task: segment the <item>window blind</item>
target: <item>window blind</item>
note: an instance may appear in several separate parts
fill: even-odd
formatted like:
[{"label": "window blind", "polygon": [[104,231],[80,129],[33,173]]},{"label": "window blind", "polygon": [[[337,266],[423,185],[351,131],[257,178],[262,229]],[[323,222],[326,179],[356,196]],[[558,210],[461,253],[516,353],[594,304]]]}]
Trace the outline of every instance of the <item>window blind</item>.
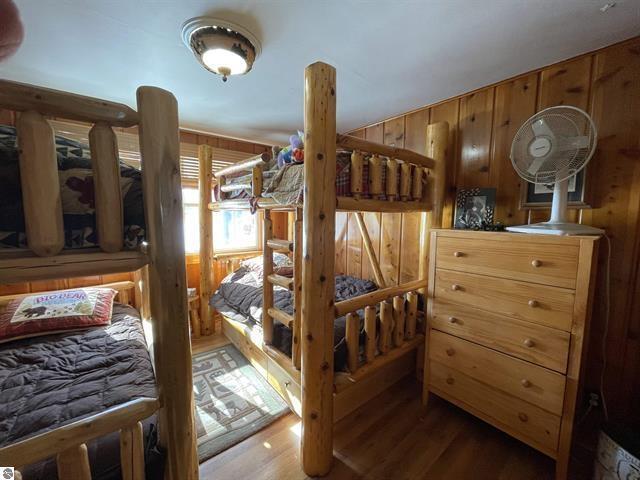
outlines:
[{"label": "window blind", "polygon": [[[198,153],[198,145],[193,143],[180,142],[180,163],[182,182],[187,185],[196,185],[198,181],[199,170]],[[115,130],[117,139],[120,159],[126,163],[136,168],[140,168],[141,163],[140,158],[139,142],[137,134]],[[89,145],[88,137],[90,126],[84,124],[55,120],[51,120],[50,122],[56,134],[84,144]],[[213,147],[213,160],[212,170],[215,172],[230,165],[255,156],[256,154],[239,151]]]}]

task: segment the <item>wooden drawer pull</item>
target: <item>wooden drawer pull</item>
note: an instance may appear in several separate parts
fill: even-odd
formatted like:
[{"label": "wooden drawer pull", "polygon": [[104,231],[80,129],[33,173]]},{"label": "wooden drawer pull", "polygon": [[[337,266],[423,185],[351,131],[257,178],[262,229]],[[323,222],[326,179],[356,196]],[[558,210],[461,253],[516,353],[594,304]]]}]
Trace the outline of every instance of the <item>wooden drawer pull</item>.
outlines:
[{"label": "wooden drawer pull", "polygon": [[452,385],[454,383],[454,379],[451,377],[447,377],[446,382],[447,384]]},{"label": "wooden drawer pull", "polygon": [[533,308],[535,308],[539,307],[540,304],[539,303],[537,300],[531,299],[533,300],[529,300],[528,305]]},{"label": "wooden drawer pull", "polygon": [[454,324],[458,322],[456,321],[458,321],[456,317],[451,316],[447,318],[449,323]]},{"label": "wooden drawer pull", "polygon": [[453,356],[455,354],[455,350],[453,348],[449,348],[446,350],[446,354],[449,356]]},{"label": "wooden drawer pull", "polygon": [[453,284],[451,287],[451,288],[453,291],[457,291],[461,290],[462,287],[461,286],[457,284]]},{"label": "wooden drawer pull", "polygon": [[525,388],[529,388],[531,386],[531,382],[529,380],[525,379],[524,378],[521,382],[522,386]]},{"label": "wooden drawer pull", "polygon": [[523,343],[526,347],[531,348],[535,346],[535,342],[531,339],[528,338],[524,340]]},{"label": "wooden drawer pull", "polygon": [[532,266],[536,268],[542,266],[542,262],[540,260],[536,259],[534,259],[531,263]]},{"label": "wooden drawer pull", "polygon": [[518,417],[522,422],[527,422],[528,420],[528,416],[524,413],[520,413],[519,412]]},{"label": "wooden drawer pull", "polygon": [[285,387],[288,388],[291,386],[291,382],[289,381],[285,381],[284,384]]},{"label": "wooden drawer pull", "polygon": [[453,255],[455,256],[453,257],[459,258],[464,256],[464,253],[459,251],[455,251]]}]

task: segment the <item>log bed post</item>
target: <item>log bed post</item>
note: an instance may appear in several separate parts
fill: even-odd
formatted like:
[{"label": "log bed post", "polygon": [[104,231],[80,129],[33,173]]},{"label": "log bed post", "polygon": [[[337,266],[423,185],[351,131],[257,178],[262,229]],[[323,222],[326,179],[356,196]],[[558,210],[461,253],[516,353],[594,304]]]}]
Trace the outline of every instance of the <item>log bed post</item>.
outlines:
[{"label": "log bed post", "polygon": [[41,114],[35,111],[26,111],[19,115],[16,124],[18,143],[20,154],[19,163],[26,234],[29,249],[39,256],[52,256],[58,254],[64,246],[64,232],[62,207],[53,128]]},{"label": "log bed post", "polygon": [[196,334],[210,335],[215,333],[215,326],[212,320],[212,314],[208,299],[212,293],[212,269],[213,255],[212,232],[212,220],[213,212],[209,209],[209,205],[212,201],[212,171],[213,149],[208,145],[200,145],[198,149],[199,171],[199,185],[200,207],[199,211],[200,229],[200,268],[199,291],[200,325],[201,331]]},{"label": "log bed post", "polygon": [[149,259],[150,307],[153,328],[155,361],[158,391],[162,407],[159,412],[159,444],[168,451],[165,478],[171,480],[193,480],[198,478],[198,468],[194,422],[192,369],[187,300],[182,201],[182,191],[180,171],[178,116],[177,101],[169,92],[153,87],[140,87],[137,91],[137,102],[139,114],[140,144]]},{"label": "log bed post", "polygon": [[301,459],[304,472],[310,476],[323,476],[330,472],[333,460],[333,341],[335,270],[336,150],[336,72],[332,66],[318,62],[305,68],[304,124],[305,128],[305,157],[304,168],[305,188],[304,215],[302,307],[303,311],[302,340],[302,413]]},{"label": "log bed post", "polygon": [[[432,184],[430,189],[427,189],[432,204],[432,208],[431,212],[423,216],[421,224],[420,250],[419,265],[419,278],[428,278],[428,267],[429,245],[430,233],[432,228],[437,228],[442,227],[443,213],[446,191],[446,174],[447,150],[449,126],[448,123],[443,121],[428,125],[426,133],[426,155],[435,161],[435,167],[431,170]],[[418,291],[422,296],[426,295],[426,289],[423,288]]]},{"label": "log bed post", "polygon": [[293,250],[294,264],[294,325],[292,353],[293,362],[296,369],[300,370],[301,366],[301,341],[302,301],[302,255],[303,247],[302,243],[303,233],[303,212],[302,208],[296,208],[293,225],[293,232],[294,250]]},{"label": "log bed post", "polygon": [[274,319],[272,315],[273,311],[274,289],[273,285],[268,279],[273,272],[273,249],[269,246],[269,242],[273,237],[273,224],[270,210],[265,209],[263,213],[264,215],[263,220],[264,224],[263,231],[263,288],[262,317],[263,341],[265,345],[272,345],[273,341],[274,323]]},{"label": "log bed post", "polygon": [[123,207],[120,180],[119,150],[115,133],[107,123],[96,123],[89,132],[89,138],[93,170],[94,196],[98,240],[101,250],[111,253],[122,250],[124,234]]}]

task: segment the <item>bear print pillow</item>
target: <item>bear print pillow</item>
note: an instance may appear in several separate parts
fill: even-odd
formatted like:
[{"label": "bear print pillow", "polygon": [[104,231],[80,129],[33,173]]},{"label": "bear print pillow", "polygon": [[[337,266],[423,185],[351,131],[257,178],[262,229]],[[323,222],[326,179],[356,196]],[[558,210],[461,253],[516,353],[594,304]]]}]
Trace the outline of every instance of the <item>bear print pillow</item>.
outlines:
[{"label": "bear print pillow", "polygon": [[81,329],[96,326],[108,325],[111,321],[113,301],[117,294],[115,290],[107,288],[81,288],[79,289],[65,290],[31,295],[12,300],[0,314],[0,343],[17,339]]}]

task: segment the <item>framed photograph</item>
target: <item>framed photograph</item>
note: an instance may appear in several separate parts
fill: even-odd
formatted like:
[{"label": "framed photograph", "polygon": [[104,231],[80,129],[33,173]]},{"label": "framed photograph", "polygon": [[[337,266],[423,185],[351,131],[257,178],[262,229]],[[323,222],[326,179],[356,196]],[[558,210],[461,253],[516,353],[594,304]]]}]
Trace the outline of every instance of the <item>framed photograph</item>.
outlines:
[{"label": "framed photograph", "polygon": [[485,225],[491,225],[494,221],[494,217],[496,201],[496,188],[468,188],[458,190],[456,196],[456,203],[454,228],[459,229],[478,229]]},{"label": "framed photograph", "polygon": [[[533,184],[522,180],[521,185],[521,194],[520,209],[538,209],[551,208],[553,193],[554,184],[549,185]],[[572,176],[569,180],[568,191],[568,208],[584,209],[592,208],[586,199],[585,187],[586,169],[582,169],[577,175]]]}]

